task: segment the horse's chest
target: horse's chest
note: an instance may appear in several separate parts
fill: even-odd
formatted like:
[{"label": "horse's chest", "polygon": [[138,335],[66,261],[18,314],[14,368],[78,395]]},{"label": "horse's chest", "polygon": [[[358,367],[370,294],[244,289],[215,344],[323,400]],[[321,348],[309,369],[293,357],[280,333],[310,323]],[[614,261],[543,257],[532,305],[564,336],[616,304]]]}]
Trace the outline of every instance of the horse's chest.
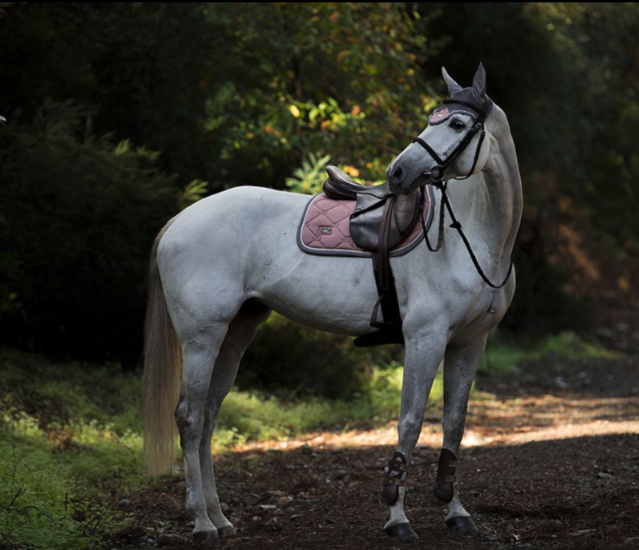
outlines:
[{"label": "horse's chest", "polygon": [[455,328],[453,331],[453,339],[473,339],[486,333],[497,325],[503,317],[508,307],[508,302],[506,294],[503,290],[499,290],[485,289],[480,294],[467,309],[459,311],[458,318],[452,323]]}]

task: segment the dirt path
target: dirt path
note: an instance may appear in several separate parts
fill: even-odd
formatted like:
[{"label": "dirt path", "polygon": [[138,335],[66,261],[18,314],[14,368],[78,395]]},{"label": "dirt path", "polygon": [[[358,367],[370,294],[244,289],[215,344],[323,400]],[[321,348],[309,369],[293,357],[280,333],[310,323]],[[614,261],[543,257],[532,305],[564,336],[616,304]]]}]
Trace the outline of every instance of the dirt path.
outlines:
[{"label": "dirt path", "polygon": [[[547,549],[639,549],[639,369],[634,359],[555,364],[549,369],[546,363],[524,365],[518,383],[496,383],[489,379],[478,379],[479,390],[471,401],[463,452],[458,469],[464,503],[481,531],[473,538],[451,535],[445,527],[443,507],[431,496],[441,438],[440,411],[431,410],[414,456],[408,485],[407,512],[421,538],[417,543],[401,543],[388,539],[381,530],[388,512],[377,500],[382,469],[394,449],[397,431],[394,425],[370,432],[326,433],[291,442],[249,446],[220,459],[217,467],[220,495],[228,516],[239,529],[239,537],[228,541],[225,548],[236,550],[341,549],[467,549],[498,550],[514,548]],[[187,542],[189,529],[183,509],[184,481],[172,477],[162,487],[135,495],[130,499],[145,529],[123,535],[111,545],[128,548],[142,536],[154,548],[158,543],[193,549]]]}]

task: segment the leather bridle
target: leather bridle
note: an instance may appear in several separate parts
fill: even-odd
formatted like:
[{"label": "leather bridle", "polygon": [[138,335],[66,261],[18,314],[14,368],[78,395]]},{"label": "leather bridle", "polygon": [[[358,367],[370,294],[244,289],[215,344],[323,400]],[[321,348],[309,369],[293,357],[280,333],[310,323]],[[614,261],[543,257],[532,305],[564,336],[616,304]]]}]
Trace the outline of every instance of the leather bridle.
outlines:
[{"label": "leather bridle", "polygon": [[482,145],[485,138],[485,120],[492,107],[492,101],[486,98],[480,111],[471,103],[453,99],[445,100],[443,104],[458,104],[473,110],[477,113],[477,117],[473,125],[465,134],[450,154],[444,159],[422,138],[418,136],[411,140],[412,143],[417,143],[428,152],[428,153],[438,164],[427,172],[422,173],[435,182],[439,182],[443,181],[446,170],[466,148],[475,135],[481,131],[472,166],[468,174],[464,177],[454,179],[467,179],[473,174],[480,154]]},{"label": "leather bridle", "polygon": [[[492,102],[486,97],[481,110],[478,110],[476,106],[470,103],[452,99],[444,101],[444,104],[458,104],[471,109],[478,113],[477,119],[450,154],[444,159],[423,139],[419,136],[412,139],[412,143],[417,143],[426,150],[429,154],[438,164],[427,172],[420,174],[431,178],[430,183],[441,191],[442,197],[440,205],[438,243],[433,248],[428,237],[427,229],[423,222],[423,230],[428,249],[433,252],[437,252],[442,247],[444,232],[445,206],[452,220],[450,227],[457,230],[463,242],[478,273],[485,283],[492,288],[499,289],[506,285],[512,273],[514,262],[512,255],[506,276],[500,284],[495,284],[488,279],[480,265],[464,232],[461,224],[456,218],[447,195],[447,182],[444,178],[446,170],[465,149],[476,134],[481,131],[472,166],[467,175],[463,177],[449,178],[460,180],[468,179],[475,170],[485,136],[485,120],[492,107]],[[420,190],[423,198],[424,188],[422,184]]]}]

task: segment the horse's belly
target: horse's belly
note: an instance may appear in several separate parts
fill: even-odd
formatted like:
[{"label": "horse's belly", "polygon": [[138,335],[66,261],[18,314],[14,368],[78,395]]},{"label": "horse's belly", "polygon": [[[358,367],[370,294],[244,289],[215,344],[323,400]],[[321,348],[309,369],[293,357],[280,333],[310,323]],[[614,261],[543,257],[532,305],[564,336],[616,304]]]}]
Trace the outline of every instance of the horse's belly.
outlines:
[{"label": "horse's belly", "polygon": [[316,329],[345,334],[359,335],[372,331],[369,325],[371,313],[377,299],[377,294],[371,259],[310,255],[300,250],[295,235],[287,234],[274,241],[267,247],[260,247],[250,258],[248,268],[251,276],[247,283],[251,296],[288,318]]},{"label": "horse's belly", "polygon": [[279,256],[275,261],[284,261],[284,265],[274,265],[263,281],[257,281],[252,291],[255,298],[286,317],[310,327],[336,333],[357,335],[372,331],[369,325],[371,313],[377,299],[371,260],[355,258],[338,258],[307,255],[298,250]]}]

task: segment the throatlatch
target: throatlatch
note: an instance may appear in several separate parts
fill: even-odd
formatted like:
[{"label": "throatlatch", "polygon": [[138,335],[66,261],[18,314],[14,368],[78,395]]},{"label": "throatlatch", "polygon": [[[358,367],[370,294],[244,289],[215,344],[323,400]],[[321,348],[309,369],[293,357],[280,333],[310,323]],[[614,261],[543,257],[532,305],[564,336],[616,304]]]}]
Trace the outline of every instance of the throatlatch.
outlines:
[{"label": "throatlatch", "polygon": [[408,466],[406,457],[398,451],[395,451],[392,458],[389,462],[388,468],[384,476],[383,487],[380,493],[380,501],[388,505],[392,505],[396,503],[399,497],[399,487],[402,487],[408,476]]},{"label": "throatlatch", "polygon": [[456,480],[456,469],[457,459],[455,454],[450,450],[443,448],[441,451],[434,491],[435,497],[444,503],[448,503],[452,500],[454,492],[454,483]]}]

